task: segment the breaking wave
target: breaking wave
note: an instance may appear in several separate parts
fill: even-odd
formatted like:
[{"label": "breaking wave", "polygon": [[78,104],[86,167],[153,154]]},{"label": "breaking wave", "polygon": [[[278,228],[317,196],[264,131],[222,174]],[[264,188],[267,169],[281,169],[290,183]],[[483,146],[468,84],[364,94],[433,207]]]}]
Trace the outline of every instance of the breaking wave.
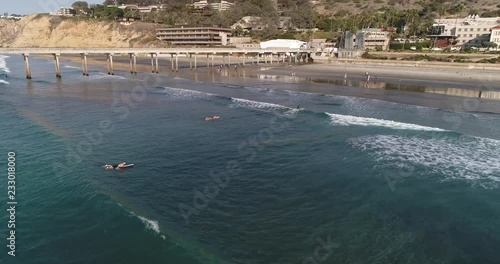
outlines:
[{"label": "breaking wave", "polygon": [[408,130],[435,131],[443,132],[448,130],[446,130],[439,128],[423,126],[415,124],[408,123],[404,123],[390,120],[380,119],[366,117],[362,117],[347,115],[334,114],[330,113],[325,113],[330,117],[331,124],[335,125],[348,126],[352,125],[365,126],[373,126],[384,127],[393,129]]},{"label": "breaking wave", "polygon": [[369,153],[378,162],[390,167],[410,167],[419,165],[425,168],[424,174],[437,173],[444,176],[443,180],[457,179],[473,181],[475,185],[479,185],[486,188],[497,187],[500,183],[500,145],[500,141],[491,139],[468,136],[436,138],[407,137],[398,135],[377,135],[373,136],[366,136],[352,139],[347,142],[356,148]]},{"label": "breaking wave", "polygon": [[199,99],[210,98],[216,96],[215,94],[186,89],[177,88],[169,87],[162,87],[164,90],[164,94],[170,98],[174,100],[195,100]]}]

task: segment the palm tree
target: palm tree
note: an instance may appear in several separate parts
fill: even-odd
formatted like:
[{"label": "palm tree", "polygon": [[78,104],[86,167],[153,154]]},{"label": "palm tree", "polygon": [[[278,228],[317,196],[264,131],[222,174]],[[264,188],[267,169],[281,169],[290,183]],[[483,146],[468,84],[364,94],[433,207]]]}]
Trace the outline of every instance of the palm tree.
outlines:
[{"label": "palm tree", "polygon": [[[411,35],[412,31],[410,30],[413,28],[415,28],[416,19],[418,16],[418,11],[415,9],[410,9],[405,11],[405,25],[409,31],[408,33]],[[414,31],[413,33],[415,33]]]}]

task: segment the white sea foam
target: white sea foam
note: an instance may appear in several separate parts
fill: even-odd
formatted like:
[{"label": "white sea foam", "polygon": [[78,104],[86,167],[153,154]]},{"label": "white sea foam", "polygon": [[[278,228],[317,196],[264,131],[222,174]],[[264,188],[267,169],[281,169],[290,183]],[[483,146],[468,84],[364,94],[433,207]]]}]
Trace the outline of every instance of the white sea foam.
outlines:
[{"label": "white sea foam", "polygon": [[252,92],[262,93],[263,92],[269,92],[272,90],[268,88],[254,87],[250,87],[246,86],[243,88]]},{"label": "white sea foam", "polygon": [[[155,233],[159,234],[160,232],[159,222],[155,220],[151,220],[141,216],[137,215],[132,211],[129,211],[125,208],[124,208],[122,204],[118,203],[117,203],[119,206],[125,210],[126,210],[133,216],[135,216],[141,220],[144,224],[146,228],[155,231]],[[165,241],[165,238],[162,234],[162,237]]]},{"label": "white sea foam", "polygon": [[435,131],[446,131],[446,130],[439,128],[423,126],[415,124],[398,122],[390,120],[379,119],[366,117],[362,117],[347,115],[334,114],[330,113],[326,113],[330,118],[331,124],[336,125],[348,126],[352,125],[365,126],[373,126],[384,127],[393,129],[408,130]]},{"label": "white sea foam", "polygon": [[472,181],[474,185],[478,185],[486,188],[497,188],[500,184],[500,141],[491,139],[467,136],[440,138],[430,138],[410,137],[391,135],[377,135],[375,136],[368,136],[352,139],[348,142],[353,146],[367,152],[378,162],[389,167],[404,167],[422,165],[426,168],[425,174],[434,173],[444,175],[443,180],[459,179]]},{"label": "white sea foam", "polygon": [[6,73],[10,73],[10,69],[7,66],[7,64],[5,60],[7,58],[9,58],[9,56],[0,55],[0,71],[2,71]]},{"label": "white sea foam", "polygon": [[4,80],[0,80],[0,83],[3,84],[10,84],[10,83]]},{"label": "white sea foam", "polygon": [[154,231],[158,234],[160,233],[160,230],[158,221],[152,220],[146,218],[141,216],[136,216],[145,224],[146,228],[150,229]]},{"label": "white sea foam", "polygon": [[262,102],[238,98],[231,98],[233,104],[230,105],[231,108],[239,107],[255,109],[269,110],[273,111],[278,110],[292,110],[292,108],[277,104]]},{"label": "white sea foam", "polygon": [[216,96],[215,94],[186,89],[169,87],[163,87],[164,89],[164,94],[166,95],[170,98],[174,100],[192,100],[208,98]]},{"label": "white sea foam", "polygon": [[116,75],[110,75],[102,73],[100,73],[96,75],[90,74],[88,77],[88,79],[93,80],[110,79],[118,79],[125,80],[130,79],[125,77]]},{"label": "white sea foam", "polygon": [[77,67],[69,65],[65,65],[64,68],[76,69],[80,70],[82,68],[78,67]]}]

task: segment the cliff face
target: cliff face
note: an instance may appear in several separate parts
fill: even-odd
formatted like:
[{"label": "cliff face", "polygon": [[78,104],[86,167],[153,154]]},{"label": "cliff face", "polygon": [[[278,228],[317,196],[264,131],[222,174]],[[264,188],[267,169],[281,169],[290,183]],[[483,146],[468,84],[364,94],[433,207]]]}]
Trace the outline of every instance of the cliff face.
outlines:
[{"label": "cliff face", "polygon": [[17,21],[12,20],[0,19],[0,46],[5,47],[100,47],[104,48],[121,47],[159,47],[165,45],[156,39],[155,34],[154,25],[137,22],[131,25],[125,26],[113,21],[101,21],[73,18],[67,18],[55,16],[41,15],[32,15]]}]

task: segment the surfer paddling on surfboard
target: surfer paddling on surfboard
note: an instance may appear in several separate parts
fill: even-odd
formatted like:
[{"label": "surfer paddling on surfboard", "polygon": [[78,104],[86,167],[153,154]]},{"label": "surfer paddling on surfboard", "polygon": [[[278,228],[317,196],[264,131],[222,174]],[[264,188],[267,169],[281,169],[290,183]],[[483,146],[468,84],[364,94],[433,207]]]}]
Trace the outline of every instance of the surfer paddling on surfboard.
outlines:
[{"label": "surfer paddling on surfboard", "polygon": [[107,169],[118,169],[123,168],[132,167],[135,165],[133,164],[128,164],[125,162],[123,162],[119,164],[109,165],[104,165],[104,168]]},{"label": "surfer paddling on surfboard", "polygon": [[206,117],[205,120],[205,121],[209,121],[218,119],[221,117],[219,116],[214,116],[210,117]]}]

